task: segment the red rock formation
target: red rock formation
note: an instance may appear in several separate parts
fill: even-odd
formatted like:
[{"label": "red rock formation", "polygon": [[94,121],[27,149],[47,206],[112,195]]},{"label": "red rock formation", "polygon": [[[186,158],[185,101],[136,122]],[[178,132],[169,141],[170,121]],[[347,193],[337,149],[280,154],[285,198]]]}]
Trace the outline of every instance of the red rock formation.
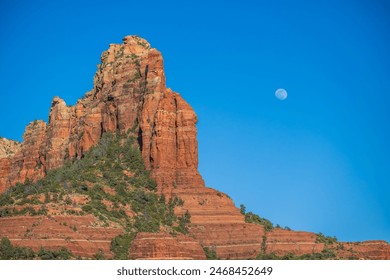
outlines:
[{"label": "red rock formation", "polygon": [[332,250],[335,254],[336,258],[347,259],[351,258],[356,259],[367,259],[386,260],[390,259],[390,246],[387,242],[383,241],[348,242],[335,242],[334,244],[326,245],[323,243],[318,243],[316,234],[308,232],[286,230],[280,229],[274,229],[270,232],[266,232],[266,236],[265,253],[274,253],[279,256],[283,256],[289,253],[292,253],[296,255],[319,253],[326,249]]},{"label": "red rock formation", "polygon": [[89,215],[87,216],[54,216],[50,218],[42,216],[23,216],[0,218],[0,237],[7,236],[15,245],[31,247],[34,251],[38,251],[42,247],[51,250],[57,250],[63,247],[67,248],[75,255],[87,258],[91,258],[101,249],[107,258],[112,257],[112,253],[110,249],[111,240],[116,236],[123,233],[123,229],[112,227],[102,227],[100,222],[93,216]]},{"label": "red rock formation", "polygon": [[49,124],[46,131],[47,140],[46,141],[46,146],[42,148],[45,150],[45,166],[46,170],[61,167],[67,155],[66,147],[69,141],[70,135],[71,109],[67,107],[64,101],[58,97],[55,97],[52,102],[52,103],[49,115]]},{"label": "red rock formation", "polygon": [[166,233],[160,232],[162,233],[139,233],[136,238],[132,243],[130,248],[129,253],[131,259],[147,259],[170,260],[178,259],[183,260],[201,260],[206,258],[203,250],[198,241],[186,235],[178,235],[174,237]]},{"label": "red rock formation", "polygon": [[280,229],[273,229],[273,231],[266,233],[266,247],[265,253],[274,253],[281,256],[291,253],[298,255],[317,253],[320,253],[325,247],[323,243],[316,243],[317,235],[313,233],[298,231],[292,231]]},{"label": "red rock formation", "polygon": [[10,140],[3,138],[0,137],[0,159],[5,158],[9,158],[13,156],[16,152],[20,150],[21,145],[20,143],[16,141]]},{"label": "red rock formation", "polygon": [[[196,127],[197,117],[190,105],[179,95],[166,87],[163,66],[163,59],[159,51],[150,47],[148,42],[136,36],[124,37],[123,44],[111,44],[108,50],[103,52],[94,81],[94,88],[73,106],[67,106],[63,100],[57,97],[53,98],[47,126],[43,121],[32,122],[26,129],[23,143],[19,144],[1,139],[0,144],[0,192],[4,192],[9,187],[27,179],[36,180],[43,177],[48,170],[62,166],[67,159],[79,158],[98,142],[104,132],[126,132],[130,130],[137,134],[144,162],[158,183],[158,190],[168,197],[178,196],[184,201],[184,205],[176,209],[177,214],[182,214],[188,210],[191,215],[192,226],[189,233],[195,238],[180,236],[174,238],[163,233],[157,234],[139,234],[133,242],[131,252],[132,258],[205,258],[200,246],[213,247],[219,257],[227,259],[240,259],[255,258],[266,247],[266,253],[273,252],[280,255],[290,252],[300,254],[320,252],[325,246],[315,242],[315,234],[280,230],[265,233],[263,226],[245,223],[244,218],[227,195],[206,187],[198,169],[197,131]],[[0,236],[9,236],[14,243],[36,247],[41,245],[52,247],[63,245],[69,248],[76,254],[89,257],[100,247],[109,255],[108,241],[121,230],[113,228],[105,229],[91,226],[81,217],[71,217],[74,223],[80,223],[80,229],[77,233],[65,232],[51,219],[43,218],[14,217],[16,218],[0,218]],[[389,245],[380,243],[358,245],[345,244],[360,257],[379,258],[389,258]],[[24,238],[25,228],[21,227],[24,223],[35,233]],[[44,226],[32,229],[31,221],[38,222]],[[66,215],[59,214],[57,219],[67,219]]]},{"label": "red rock formation", "polygon": [[338,253],[339,256],[346,258],[353,257],[357,259],[361,259],[384,260],[390,260],[390,244],[384,241],[379,240],[375,241],[353,242],[342,242],[342,247],[343,245],[344,250]]},{"label": "red rock formation", "polygon": [[109,49],[102,54],[101,63],[95,76],[93,90],[89,93],[74,106],[67,106],[63,100],[57,97],[53,99],[47,127],[40,121],[37,125],[29,126],[21,149],[27,153],[10,155],[8,160],[0,161],[0,190],[4,190],[18,182],[23,182],[27,179],[35,180],[42,177],[48,170],[62,166],[66,159],[75,157],[79,158],[87,151],[98,142],[103,132],[110,131],[116,131],[125,132],[133,127],[139,129],[141,147],[146,166],[151,169],[161,189],[170,188],[174,185],[185,185],[204,186],[204,182],[198,172],[197,165],[196,115],[190,106],[176,93],[165,87],[165,80],[162,55],[155,49],[151,48],[148,42],[136,36],[129,36],[124,38],[124,44],[111,44]]},{"label": "red rock formation", "polygon": [[19,152],[21,148],[21,144],[18,142],[10,140],[4,138],[0,138],[0,193],[4,191],[8,185],[7,180],[8,177],[10,173],[11,159],[15,154]]},{"label": "red rock formation", "polygon": [[45,137],[46,123],[42,121],[34,121],[28,125],[23,136],[24,141],[14,155],[4,160],[5,159],[0,160],[0,165],[2,168],[0,172],[0,191],[4,191],[6,188],[19,182],[23,182],[27,179],[34,180],[43,176],[44,174],[44,158],[41,152],[42,147],[44,147]]}]

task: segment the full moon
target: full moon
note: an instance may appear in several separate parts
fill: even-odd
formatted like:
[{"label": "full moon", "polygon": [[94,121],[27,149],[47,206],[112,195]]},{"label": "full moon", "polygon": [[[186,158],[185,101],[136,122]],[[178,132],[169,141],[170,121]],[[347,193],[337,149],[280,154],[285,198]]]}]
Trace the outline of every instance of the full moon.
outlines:
[{"label": "full moon", "polygon": [[287,91],[285,89],[281,88],[280,88],[276,90],[275,93],[276,98],[283,101],[284,100],[287,98]]}]

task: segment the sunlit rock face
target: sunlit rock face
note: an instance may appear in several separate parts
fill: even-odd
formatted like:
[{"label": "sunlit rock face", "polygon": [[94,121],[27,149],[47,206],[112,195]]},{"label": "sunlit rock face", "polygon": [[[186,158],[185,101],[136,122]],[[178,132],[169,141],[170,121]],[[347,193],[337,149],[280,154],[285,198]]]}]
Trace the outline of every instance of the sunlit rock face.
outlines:
[{"label": "sunlit rock face", "polygon": [[[185,202],[175,209],[176,214],[191,213],[191,224],[188,235],[173,236],[167,233],[139,233],[132,242],[129,253],[132,258],[145,259],[202,259],[206,258],[202,246],[214,249],[218,257],[225,259],[245,259],[254,258],[260,253],[274,253],[281,255],[288,253],[302,254],[322,252],[324,244],[316,243],[316,234],[275,229],[267,233],[262,225],[247,223],[228,195],[207,187],[198,171],[197,116],[189,104],[177,93],[166,87],[162,55],[145,40],[137,36],[126,36],[121,44],[111,44],[103,54],[95,76],[93,89],[73,106],[69,106],[60,97],[54,97],[49,114],[49,122],[35,121],[27,126],[21,143],[0,138],[0,193],[6,191],[10,186],[30,180],[35,181],[45,176],[49,170],[61,167],[66,161],[79,159],[92,147],[97,144],[105,132],[133,133],[137,138],[144,162],[157,183],[159,193],[164,194],[167,198],[178,196]],[[112,238],[123,233],[125,229],[112,225],[102,226],[97,218],[91,215],[83,216],[72,216],[58,212],[58,205],[53,204],[48,208],[53,217],[39,216],[35,217],[23,216],[0,218],[0,237],[6,236],[17,245],[28,246],[38,250],[42,246],[49,249],[67,248],[78,256],[91,258],[101,249],[107,257],[112,257],[110,246]],[[348,257],[349,252],[358,252],[354,255],[360,258],[390,258],[388,244],[384,242],[369,242],[360,244],[345,243],[345,249],[337,251],[340,256]],[[77,226],[77,232],[71,229]]]},{"label": "sunlit rock face", "polygon": [[[196,132],[197,118],[193,110],[178,93],[166,88],[162,57],[159,51],[151,47],[147,41],[137,36],[128,36],[123,39],[123,44],[111,44],[108,50],[103,53],[94,80],[94,88],[73,106],[67,106],[64,100],[55,96],[51,105],[48,125],[41,121],[35,121],[26,128],[23,144],[15,144],[5,139],[0,142],[0,187],[2,191],[18,182],[23,182],[27,179],[36,180],[44,176],[47,171],[62,166],[67,159],[81,158],[84,153],[97,143],[104,132],[126,132],[130,129],[135,129],[138,134],[143,157],[147,168],[152,170],[160,188],[167,192],[174,186],[186,185],[203,186],[203,181],[197,170],[198,162]],[[9,151],[6,155],[5,146]]]}]

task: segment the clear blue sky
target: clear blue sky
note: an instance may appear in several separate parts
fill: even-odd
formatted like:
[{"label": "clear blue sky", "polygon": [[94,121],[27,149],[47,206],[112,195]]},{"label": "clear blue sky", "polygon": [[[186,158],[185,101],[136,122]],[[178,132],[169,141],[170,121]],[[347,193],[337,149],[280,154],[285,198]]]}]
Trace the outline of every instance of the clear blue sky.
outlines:
[{"label": "clear blue sky", "polygon": [[[20,140],[26,125],[34,119],[47,119],[51,99],[58,94],[70,105],[92,88],[93,76],[102,51],[108,48],[109,43],[119,43],[125,35],[138,34],[163,53],[168,86],[177,91],[192,105],[198,115],[200,170],[208,185],[228,193],[237,205],[244,203],[249,211],[253,211],[283,226],[337,236],[341,240],[390,239],[390,125],[390,2],[385,0],[349,1],[128,1],[29,1],[1,0],[0,5],[0,79],[1,85],[0,136]],[[288,91],[288,97],[284,102],[275,98],[274,91],[281,87]]]}]

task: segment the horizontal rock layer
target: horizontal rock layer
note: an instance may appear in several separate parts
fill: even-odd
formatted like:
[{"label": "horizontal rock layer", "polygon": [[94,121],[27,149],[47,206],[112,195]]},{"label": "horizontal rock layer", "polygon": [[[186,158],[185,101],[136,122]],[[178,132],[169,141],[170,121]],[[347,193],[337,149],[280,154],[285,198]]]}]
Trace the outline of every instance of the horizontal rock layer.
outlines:
[{"label": "horizontal rock layer", "polygon": [[[202,247],[213,248],[221,259],[242,259],[255,258],[260,252],[282,255],[289,253],[301,254],[321,252],[325,244],[316,243],[316,234],[275,229],[271,232],[265,232],[263,226],[245,223],[244,217],[227,195],[206,187],[198,171],[197,117],[190,105],[178,93],[166,88],[162,57],[159,51],[150,47],[148,42],[138,36],[126,36],[121,44],[113,44],[101,55],[101,63],[94,78],[94,88],[73,106],[69,106],[59,97],[54,98],[51,105],[48,124],[42,121],[34,121],[28,125],[23,136],[23,144],[0,138],[0,193],[6,191],[10,186],[30,180],[35,181],[45,176],[48,171],[62,166],[67,159],[79,158],[100,140],[103,132],[133,132],[137,137],[145,164],[158,184],[158,191],[169,197],[179,196],[185,204],[175,210],[178,215],[190,211],[192,223],[189,236],[178,235],[174,237],[164,233],[141,233],[136,236],[130,249],[130,257],[137,259],[205,259]],[[124,231],[114,225],[102,227],[93,216],[69,216],[57,213],[50,218],[41,216],[0,218],[0,237],[7,236],[17,245],[29,246],[36,250],[41,246],[52,249],[64,246],[77,255],[91,258],[101,248],[107,257],[112,257],[109,246],[112,238]],[[389,258],[389,244],[381,242],[358,243],[345,243],[346,249],[339,252],[340,256],[348,257],[349,252],[360,258]]]},{"label": "horizontal rock layer", "polygon": [[139,233],[131,245],[129,252],[130,258],[135,259],[147,259],[170,260],[178,259],[185,260],[198,260],[205,259],[205,255],[203,250],[198,241],[191,237],[186,235],[181,235],[173,236],[166,233]]},{"label": "horizontal rock layer", "polygon": [[12,243],[18,246],[24,246],[31,247],[34,251],[38,251],[42,247],[51,250],[57,250],[64,247],[71,251],[74,255],[86,258],[93,258],[95,254],[102,250],[107,258],[114,256],[110,250],[111,240],[116,236],[123,233],[123,229],[111,227],[102,227],[100,222],[93,216],[71,216],[55,216],[50,218],[43,216],[24,216],[0,218],[0,237],[7,236]]}]

